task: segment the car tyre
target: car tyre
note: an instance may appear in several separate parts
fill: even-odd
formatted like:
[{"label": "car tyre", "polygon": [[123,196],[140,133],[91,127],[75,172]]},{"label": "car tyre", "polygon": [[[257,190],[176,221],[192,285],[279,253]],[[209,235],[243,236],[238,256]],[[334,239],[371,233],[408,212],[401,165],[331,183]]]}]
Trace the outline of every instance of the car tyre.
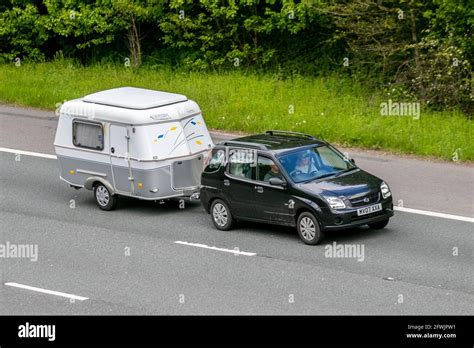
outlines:
[{"label": "car tyre", "polygon": [[217,199],[212,202],[210,211],[212,220],[216,228],[220,230],[230,230],[234,224],[234,220],[231,213],[228,205],[223,200]]},{"label": "car tyre", "polygon": [[100,183],[98,183],[98,184],[94,186],[94,196],[98,205],[101,210],[108,211],[115,209],[117,202],[117,196],[112,194],[106,186]]},{"label": "car tyre", "polygon": [[318,220],[312,213],[308,212],[304,212],[299,215],[297,222],[297,230],[300,237],[304,243],[311,245],[315,245],[319,243],[322,239],[324,235],[321,231]]},{"label": "car tyre", "polygon": [[389,219],[385,219],[387,220],[384,220],[369,224],[367,225],[372,229],[373,229],[377,230],[385,228],[389,222]]}]

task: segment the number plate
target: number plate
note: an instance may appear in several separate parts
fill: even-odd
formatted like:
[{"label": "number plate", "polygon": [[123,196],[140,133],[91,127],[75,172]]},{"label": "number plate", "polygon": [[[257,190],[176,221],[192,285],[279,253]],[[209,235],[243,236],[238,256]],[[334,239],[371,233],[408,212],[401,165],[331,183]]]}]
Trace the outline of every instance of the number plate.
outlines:
[{"label": "number plate", "polygon": [[378,204],[361,208],[357,210],[357,215],[360,216],[365,215],[382,210],[382,204],[380,203]]}]

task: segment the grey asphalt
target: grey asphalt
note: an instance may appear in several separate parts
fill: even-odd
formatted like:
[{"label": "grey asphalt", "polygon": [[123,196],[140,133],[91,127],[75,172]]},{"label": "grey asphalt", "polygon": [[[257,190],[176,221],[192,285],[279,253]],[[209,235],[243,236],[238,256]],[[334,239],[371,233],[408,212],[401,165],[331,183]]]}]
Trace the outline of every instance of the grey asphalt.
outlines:
[{"label": "grey asphalt", "polygon": [[[39,258],[36,263],[26,259],[1,258],[0,314],[331,314],[474,314],[474,240],[472,223],[398,212],[385,230],[378,231],[362,228],[328,234],[321,246],[304,246],[293,229],[242,223],[234,231],[224,232],[214,229],[210,218],[197,203],[187,204],[183,210],[173,203],[161,204],[122,198],[116,211],[104,212],[97,208],[90,191],[72,189],[59,180],[56,160],[24,156],[17,162],[13,154],[0,152],[0,243],[38,244]],[[423,161],[354,151],[353,156],[360,166],[387,179],[395,193],[402,196],[406,207],[442,211],[459,215],[472,216],[472,192],[461,186],[473,183],[464,176],[472,174],[472,166]],[[14,109],[10,114],[0,111],[0,146],[32,151],[51,153],[56,118],[36,110]],[[330,258],[325,256],[325,245],[334,243],[359,244],[365,247],[365,259],[361,263],[354,258]],[[6,286],[7,281],[88,297],[86,301],[81,302]],[[423,177],[429,182],[425,193],[419,176],[406,183],[405,191],[398,191],[398,185],[403,188],[403,179],[393,183],[391,178],[404,176],[394,169],[403,164],[410,171],[419,175],[426,172],[417,168],[432,171]],[[257,256],[246,256],[177,244],[177,240],[257,253]],[[445,199],[442,203],[428,202],[418,198],[417,184],[430,201]],[[447,175],[437,181],[432,182],[437,167]],[[459,202],[448,208],[445,202]],[[453,256],[453,248],[457,248],[458,254]],[[432,191],[447,194],[437,196]],[[415,170],[409,163],[417,163]]]},{"label": "grey asphalt", "polygon": [[[347,148],[339,148],[355,160],[360,167],[386,180],[394,193],[395,204],[406,207],[465,216],[474,217],[474,163],[467,164],[444,161],[423,160],[414,158],[397,156],[378,151],[371,151]],[[0,105],[0,147],[54,154],[53,142],[57,123],[55,112]],[[212,135],[215,141],[234,137],[234,135],[213,131]]]}]

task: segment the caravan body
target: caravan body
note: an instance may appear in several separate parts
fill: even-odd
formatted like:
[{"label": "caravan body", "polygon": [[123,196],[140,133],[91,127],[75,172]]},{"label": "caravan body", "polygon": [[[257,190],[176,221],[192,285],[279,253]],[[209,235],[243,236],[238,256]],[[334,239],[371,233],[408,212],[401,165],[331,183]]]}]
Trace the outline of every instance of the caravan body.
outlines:
[{"label": "caravan body", "polygon": [[[60,178],[75,188],[83,187],[93,190],[98,185],[105,187],[111,199],[117,195],[122,195],[150,200],[157,200],[174,197],[190,197],[199,193],[200,177],[205,159],[213,145],[212,141],[198,105],[182,95],[136,88],[126,87],[94,93],[83,98],[65,102],[61,108],[58,126],[54,144],[60,167]],[[99,202],[99,193],[95,192],[100,207],[109,210]]]}]

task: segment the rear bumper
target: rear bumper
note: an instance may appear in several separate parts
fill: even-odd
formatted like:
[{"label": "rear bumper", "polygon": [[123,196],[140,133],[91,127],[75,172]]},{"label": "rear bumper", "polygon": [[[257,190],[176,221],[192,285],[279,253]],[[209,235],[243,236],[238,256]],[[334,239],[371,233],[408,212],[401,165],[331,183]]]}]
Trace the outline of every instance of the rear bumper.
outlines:
[{"label": "rear bumper", "polygon": [[324,230],[339,230],[356,227],[373,223],[381,221],[388,219],[394,215],[393,204],[391,198],[385,201],[387,202],[382,202],[382,210],[377,212],[362,216],[357,216],[357,210],[335,212],[333,211],[329,214],[323,214],[325,215],[323,219],[321,219],[321,228]]}]

